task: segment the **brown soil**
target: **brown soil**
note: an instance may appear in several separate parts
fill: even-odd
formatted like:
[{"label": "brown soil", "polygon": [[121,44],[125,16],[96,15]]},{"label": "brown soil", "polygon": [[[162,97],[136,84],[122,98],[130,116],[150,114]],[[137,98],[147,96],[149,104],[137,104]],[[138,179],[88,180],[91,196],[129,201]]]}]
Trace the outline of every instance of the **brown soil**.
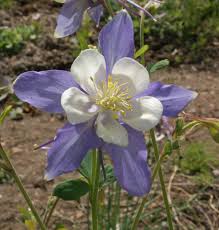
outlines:
[{"label": "brown soil", "polygon": [[208,117],[212,117],[219,118],[219,72],[205,71],[199,71],[193,66],[181,66],[180,68],[161,71],[156,72],[155,74],[151,76],[151,81],[155,81],[158,80],[167,83],[176,84],[198,92],[198,97],[192,102],[188,108],[187,107],[188,112],[201,116]]},{"label": "brown soil", "polygon": [[[47,203],[47,199],[51,194],[54,182],[44,182],[44,170],[46,163],[46,156],[45,151],[39,151],[41,150],[34,151],[34,144],[39,144],[51,139],[54,137],[57,128],[61,127],[64,123],[53,117],[48,114],[43,114],[32,118],[30,115],[26,115],[22,121],[16,121],[7,120],[1,129],[2,143],[3,147],[7,150],[17,171],[17,172],[34,202],[34,203],[39,210],[43,211]],[[6,184],[8,183],[0,185],[0,202],[1,206],[0,223],[0,229],[8,230],[11,229],[24,229],[24,226],[19,221],[19,216],[18,207],[25,207],[24,201],[15,184]],[[83,215],[85,216],[79,204],[75,202],[59,202],[62,203],[57,206],[57,210],[54,214],[55,218],[49,229],[53,229],[53,224],[58,223],[63,223],[70,228],[77,222],[79,224],[84,221]],[[84,224],[80,224],[80,229],[87,229],[83,228]],[[64,177],[60,177],[58,181],[62,180]]]}]

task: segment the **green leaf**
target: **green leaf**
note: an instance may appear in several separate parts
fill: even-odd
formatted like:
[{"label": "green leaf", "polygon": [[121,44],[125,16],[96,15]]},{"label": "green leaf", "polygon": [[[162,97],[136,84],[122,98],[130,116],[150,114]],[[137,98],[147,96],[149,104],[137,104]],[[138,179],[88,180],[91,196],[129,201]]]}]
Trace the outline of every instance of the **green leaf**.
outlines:
[{"label": "green leaf", "polygon": [[176,140],[172,143],[172,149],[175,150],[180,148],[179,142],[180,141]]},{"label": "green leaf", "polygon": [[206,127],[207,127],[210,133],[210,134],[215,142],[218,143],[219,143],[219,119],[210,119],[206,118],[208,119],[199,119],[199,122]]},{"label": "green leaf", "polygon": [[136,59],[142,55],[147,51],[148,51],[149,47],[148,45],[145,45],[143,46],[135,53],[134,58]]},{"label": "green leaf", "polygon": [[2,124],[4,120],[10,112],[12,108],[12,106],[8,106],[8,108],[7,106],[1,114],[0,117],[0,126]]},{"label": "green leaf", "polygon": [[62,224],[58,224],[55,226],[55,230],[67,230],[67,228],[64,228],[66,227]]},{"label": "green leaf", "polygon": [[76,34],[77,40],[78,38],[79,45],[81,50],[86,49],[88,48],[87,35],[85,37],[85,32],[83,31],[78,31]]},{"label": "green leaf", "polygon": [[164,146],[164,154],[167,155],[171,155],[173,150],[171,141],[169,140],[167,140]]},{"label": "green leaf", "polygon": [[30,220],[25,220],[25,225],[28,230],[36,230],[37,228],[37,226],[36,221]]},{"label": "green leaf", "polygon": [[60,3],[64,3],[66,1],[64,0],[53,0],[56,2]]},{"label": "green leaf", "polygon": [[169,65],[169,63],[170,63],[168,59],[163,59],[165,60],[162,60],[152,65],[149,65],[147,68],[150,73],[152,73]]},{"label": "green leaf", "polygon": [[195,121],[192,121],[184,125],[181,131],[180,135],[184,134],[187,130],[190,130],[200,125],[201,125],[203,124],[199,121],[193,120]]},{"label": "green leaf", "polygon": [[103,176],[101,176],[100,183],[100,187],[102,188],[106,187],[111,184],[115,182],[116,180],[114,173],[114,170],[112,165],[105,165],[105,167],[106,179],[104,180]]},{"label": "green leaf", "polygon": [[[91,182],[92,176],[92,151],[90,151],[83,160],[80,167],[78,171],[79,171],[82,176],[86,178],[89,183]],[[108,164],[108,165],[103,166],[105,167],[106,178],[104,181],[103,173],[101,173],[100,182],[100,187],[102,188],[108,186],[110,184],[114,183],[116,180],[114,173],[113,166]]]},{"label": "green leaf", "polygon": [[214,127],[208,127],[210,134],[215,142],[218,143],[219,143],[219,129],[217,129]]},{"label": "green leaf", "polygon": [[174,135],[175,133],[176,137],[181,136],[183,134],[182,129],[183,131],[184,121],[182,118],[178,118],[176,121],[176,126]]},{"label": "green leaf", "polygon": [[88,152],[83,160],[79,169],[78,170],[82,176],[84,176],[90,183],[92,176],[92,151]]},{"label": "green leaf", "polygon": [[27,220],[32,219],[32,214],[28,209],[21,207],[18,208],[19,212],[24,220]]},{"label": "green leaf", "polygon": [[53,196],[56,196],[64,200],[78,200],[83,196],[89,192],[89,187],[88,183],[80,179],[76,179],[78,180],[67,180],[59,184],[54,188],[53,192]]},{"label": "green leaf", "polygon": [[85,17],[83,21],[83,27],[82,27],[76,32],[76,36],[79,44],[80,49],[83,50],[88,48],[88,44],[90,35],[89,30],[90,32],[89,27],[89,21],[88,17]]}]

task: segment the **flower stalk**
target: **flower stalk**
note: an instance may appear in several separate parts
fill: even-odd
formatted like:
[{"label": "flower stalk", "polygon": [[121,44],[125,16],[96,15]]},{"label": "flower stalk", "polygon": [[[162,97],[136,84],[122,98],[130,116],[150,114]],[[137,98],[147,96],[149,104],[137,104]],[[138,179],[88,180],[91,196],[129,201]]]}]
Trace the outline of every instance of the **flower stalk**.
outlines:
[{"label": "flower stalk", "polygon": [[[145,19],[145,15],[144,12],[139,13],[141,14],[140,23],[140,48],[144,46],[144,28],[145,22],[144,24]],[[145,65],[145,58],[144,54],[142,55],[141,56],[141,61],[142,65],[146,66]]]},{"label": "flower stalk", "polygon": [[113,16],[114,15],[113,10],[111,4],[109,0],[103,0],[105,6],[111,16]]},{"label": "flower stalk", "polygon": [[[160,158],[159,153],[159,151],[155,136],[155,132],[154,129],[150,129],[150,134],[154,151],[156,161],[156,165],[152,176],[152,184],[158,172],[160,180],[160,182],[162,190],[164,202],[166,210],[168,223],[169,227],[169,230],[173,230],[173,228],[171,212],[169,204],[166,190],[163,175],[161,165],[161,160],[163,159],[162,155]],[[147,196],[142,200],[141,204],[140,204],[132,225],[131,230],[133,230],[137,229],[137,226],[139,222],[140,218],[144,208],[144,206],[147,200]],[[140,47],[143,47],[144,45],[144,25],[145,16],[143,12],[141,12],[140,27]],[[145,67],[145,58],[143,53],[141,56],[141,62]]]},{"label": "flower stalk", "polygon": [[52,203],[51,207],[49,209],[48,213],[46,213],[44,221],[45,225],[48,226],[50,219],[58,203],[59,199],[60,198],[56,197],[55,198]]},{"label": "flower stalk", "polygon": [[0,160],[0,168],[4,169],[9,175],[10,173],[10,169],[4,162]]},{"label": "flower stalk", "polygon": [[[169,230],[173,230],[173,224],[172,219],[171,208],[169,204],[167,193],[166,191],[164,179],[162,169],[160,164],[158,170],[158,171],[160,182],[161,187],[162,191],[163,198],[166,211],[168,224],[169,228]],[[151,128],[150,133],[151,138],[152,142],[152,146],[153,144],[155,158],[158,163],[159,159],[159,151],[155,136],[155,132],[153,128],[152,130]]]},{"label": "flower stalk", "polygon": [[3,149],[1,145],[0,146],[0,154],[4,161],[6,162],[8,169],[10,169],[10,172],[14,179],[20,191],[27,203],[37,222],[38,223],[41,230],[45,230],[47,229],[43,222],[42,221],[39,214],[38,213],[31,200],[22,183],[19,177],[16,172],[16,171],[11,162],[8,156],[4,150]]},{"label": "flower stalk", "polygon": [[97,149],[97,150],[93,152],[92,159],[92,187],[91,200],[92,218],[92,230],[98,230],[98,209],[99,209],[98,205],[99,201],[99,185],[100,167],[100,155],[101,153],[99,149]]},{"label": "flower stalk", "polygon": [[[141,215],[144,210],[145,205],[147,201],[147,194],[142,200],[138,208],[133,222],[131,228],[131,230],[136,230],[141,217]],[[152,178],[151,183],[153,184],[155,178],[156,178],[158,171],[161,166],[161,163],[163,159],[165,156],[166,155],[162,155],[157,162],[153,170]]]},{"label": "flower stalk", "polygon": [[113,225],[112,229],[116,229],[117,223],[119,223],[120,207],[120,200],[121,192],[121,188],[118,183],[116,183],[115,194],[115,202],[114,206],[113,219],[112,217],[113,221]]}]

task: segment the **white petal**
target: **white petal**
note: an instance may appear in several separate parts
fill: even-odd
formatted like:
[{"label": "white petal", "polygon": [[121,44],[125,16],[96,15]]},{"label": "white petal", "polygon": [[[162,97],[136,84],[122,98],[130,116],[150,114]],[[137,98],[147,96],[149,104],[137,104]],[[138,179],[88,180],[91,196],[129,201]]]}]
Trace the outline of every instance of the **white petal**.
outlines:
[{"label": "white petal", "polygon": [[115,144],[121,146],[127,146],[128,144],[128,134],[126,130],[123,126],[119,124],[117,120],[113,119],[112,114],[109,112],[105,112],[103,113],[99,113],[97,118],[96,123],[97,126],[96,131],[97,135],[105,141],[105,142]]},{"label": "white petal", "polygon": [[93,117],[98,112],[98,108],[87,95],[77,88],[73,87],[68,89],[62,94],[61,100],[61,104],[67,115],[67,118],[70,123],[75,124],[82,123],[87,121]]},{"label": "white petal", "polygon": [[129,95],[132,96],[142,92],[148,88],[149,82],[149,74],[146,68],[142,65],[133,59],[126,57],[125,57],[116,62],[113,68],[112,73],[112,79],[122,84],[127,84],[125,85],[129,90]]},{"label": "white petal", "polygon": [[133,102],[133,110],[127,112],[125,117],[123,120],[129,125],[133,128],[140,131],[147,131],[156,126],[159,122],[161,118],[163,111],[163,107],[161,103],[158,99],[148,96],[144,96],[146,97],[139,98],[134,101]]},{"label": "white petal", "polygon": [[76,82],[89,94],[93,94],[96,92],[95,88],[95,84],[97,84],[101,81],[106,80],[106,66],[104,57],[97,50],[93,49],[89,49],[82,51],[78,57],[76,58],[71,67],[71,71],[73,75]]}]

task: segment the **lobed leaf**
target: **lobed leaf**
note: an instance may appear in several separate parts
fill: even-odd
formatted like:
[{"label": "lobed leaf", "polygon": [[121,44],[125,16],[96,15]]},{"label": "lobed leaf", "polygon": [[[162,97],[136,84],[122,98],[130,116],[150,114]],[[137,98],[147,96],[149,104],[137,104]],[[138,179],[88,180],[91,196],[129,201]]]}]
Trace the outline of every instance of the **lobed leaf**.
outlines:
[{"label": "lobed leaf", "polygon": [[168,59],[163,59],[165,60],[162,60],[152,65],[150,65],[148,66],[148,70],[151,74],[152,73],[158,70],[168,66],[170,63]]}]

